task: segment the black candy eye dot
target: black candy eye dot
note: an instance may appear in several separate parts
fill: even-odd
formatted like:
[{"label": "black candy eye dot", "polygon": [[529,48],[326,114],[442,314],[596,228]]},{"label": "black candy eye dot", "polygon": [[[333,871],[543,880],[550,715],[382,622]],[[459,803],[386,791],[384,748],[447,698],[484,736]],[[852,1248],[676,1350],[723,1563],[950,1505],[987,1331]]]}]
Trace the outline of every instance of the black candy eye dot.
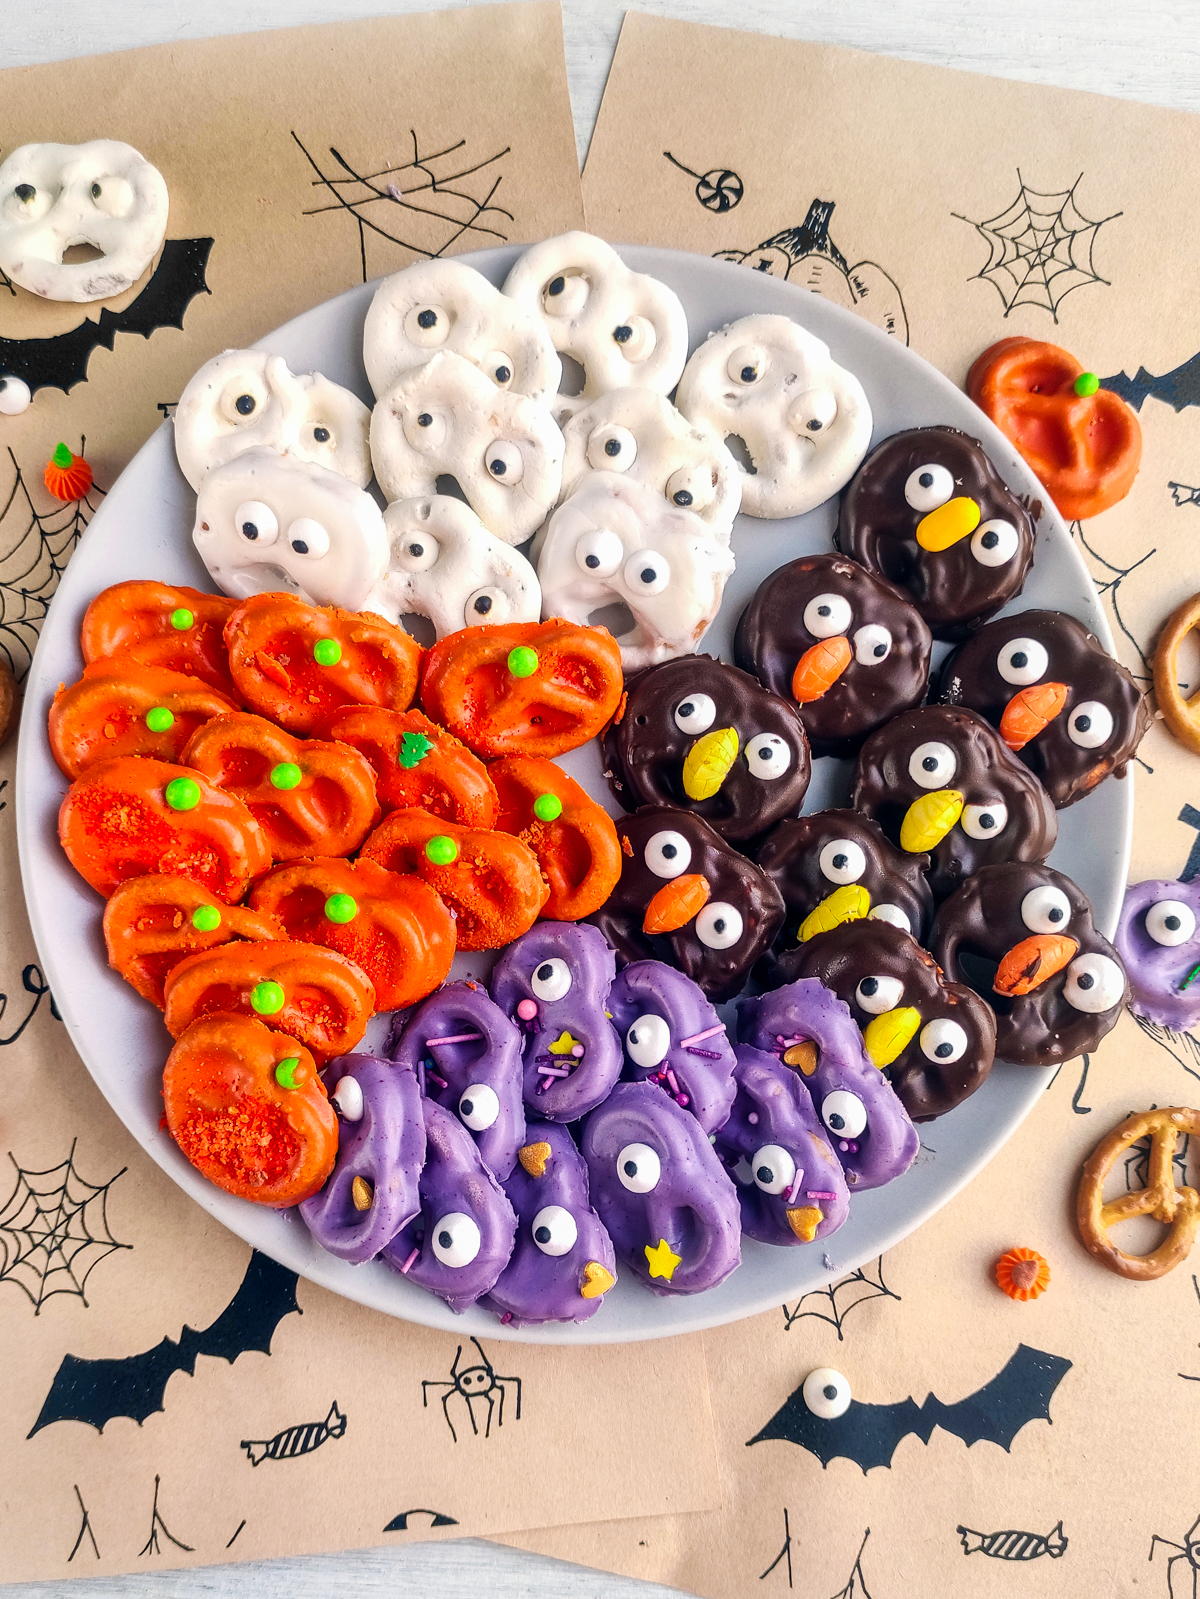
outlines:
[{"label": "black candy eye dot", "polygon": [[307,554],[309,551],[309,545],[302,539],[294,539],[291,544],[293,551],[302,554]]},{"label": "black candy eye dot", "polygon": [[1081,990],[1088,990],[1095,985],[1095,976],[1091,973],[1085,972],[1079,975],[1077,982],[1078,986]]},{"label": "black candy eye dot", "polygon": [[667,843],[661,846],[661,853],[664,858],[668,860],[673,860],[678,855],[678,849],[676,845],[672,843]]},{"label": "black candy eye dot", "polygon": [[859,986],[860,992],[868,997],[873,996],[878,990],[878,980],[874,977],[868,977],[863,979]]},{"label": "black candy eye dot", "polygon": [[627,325],[623,324],[618,326],[614,329],[613,336],[614,340],[619,344],[623,344],[629,341],[632,336],[632,328]]},{"label": "black candy eye dot", "polygon": [[673,496],[673,501],[677,506],[684,507],[690,506],[693,502],[693,496],[689,491],[683,490],[679,490]]},{"label": "black candy eye dot", "polygon": [[836,1386],[832,1384],[828,1384],[822,1389],[823,1396],[828,1400],[832,1402],[838,1398],[838,1390]]},{"label": "black candy eye dot", "polygon": [[416,558],[420,558],[424,553],[424,546],[418,542],[410,543],[408,548],[410,555]]},{"label": "black candy eye dot", "polygon": [[742,381],[748,383],[753,382],[757,375],[756,369],[752,365],[747,365],[742,368],[740,373]]},{"label": "black candy eye dot", "polygon": [[594,554],[590,554],[584,558],[586,566],[590,569],[596,569],[600,564],[600,558]]},{"label": "black candy eye dot", "polygon": [[848,864],[848,856],[844,853],[839,853],[833,857],[832,864],[835,869],[840,870],[844,870]]},{"label": "black candy eye dot", "polygon": [[[995,825],[995,817],[988,813],[985,813],[979,817],[979,825],[985,830],[991,830]],[[1051,913],[1052,917],[1062,913]]]},{"label": "black candy eye dot", "polygon": [[828,1118],[828,1124],[832,1131],[840,1131],[844,1128],[845,1122],[843,1117],[833,1112]]},{"label": "black candy eye dot", "polygon": [[1013,653],[1010,659],[1011,664],[1014,668],[1023,669],[1028,665],[1028,655],[1023,651]]},{"label": "black candy eye dot", "polygon": [[998,533],[994,530],[987,530],[982,536],[980,541],[983,548],[990,550],[996,548],[1000,542]]},{"label": "black candy eye dot", "polygon": [[1063,920],[1064,912],[1061,907],[1055,906],[1048,910],[1047,917],[1051,922],[1058,922]]},{"label": "black candy eye dot", "polygon": [[491,597],[485,595],[477,598],[474,604],[474,608],[478,614],[485,615],[489,613],[493,604]]},{"label": "black candy eye dot", "polygon": [[1075,725],[1076,729],[1082,732],[1088,731],[1091,726],[1091,718],[1086,715],[1081,715],[1076,718]]},{"label": "black candy eye dot", "polygon": [[771,1168],[765,1164],[757,1169],[755,1175],[761,1182],[768,1185],[774,1183],[774,1174]]},{"label": "black candy eye dot", "polygon": [[935,1056],[939,1058],[946,1058],[953,1054],[953,1050],[954,1046],[948,1042],[937,1045],[934,1051]]},{"label": "black candy eye dot", "polygon": [[507,470],[507,463],[498,457],[488,463],[489,469],[494,476],[504,476]]},{"label": "black candy eye dot", "polygon": [[928,489],[932,487],[934,482],[934,477],[932,473],[928,472],[924,472],[918,477],[918,482],[921,487]]},{"label": "black candy eye dot", "polygon": [[101,185],[97,182],[92,184],[91,189],[91,194],[92,198],[98,200],[101,195]]},{"label": "black candy eye dot", "polygon": [[322,444],[328,442],[331,436],[329,429],[323,426],[317,426],[314,430],[313,434],[315,441]]},{"label": "black candy eye dot", "polygon": [[887,655],[888,647],[882,643],[875,646],[872,652],[875,658],[882,658]]},{"label": "black candy eye dot", "polygon": [[16,186],[15,193],[18,199],[23,203],[27,203],[35,197],[36,191],[35,187],[27,183],[23,183]]},{"label": "black candy eye dot", "polygon": [[473,1101],[465,1099],[460,1102],[460,1110],[464,1116],[469,1116],[473,1114],[474,1108]]},{"label": "black candy eye dot", "polygon": [[621,444],[619,439],[611,438],[605,442],[604,449],[605,454],[611,458],[615,457],[621,453]]},{"label": "black candy eye dot", "polygon": [[558,296],[563,292],[565,285],[565,279],[561,276],[557,276],[549,283],[547,291],[550,296]]},{"label": "black candy eye dot", "polygon": [[242,416],[249,416],[256,409],[256,401],[253,395],[247,394],[241,394],[235,401],[235,410]]},{"label": "black candy eye dot", "polygon": [[495,381],[501,385],[510,381],[512,375],[511,370],[507,365],[501,365],[497,367],[495,375]]},{"label": "black candy eye dot", "polygon": [[1179,916],[1168,916],[1165,920],[1164,926],[1170,931],[1176,931],[1181,927],[1181,922]]},{"label": "black candy eye dot", "polygon": [[432,425],[433,418],[431,414],[427,412],[423,412],[418,415],[417,421],[419,426],[423,428],[427,428]]},{"label": "black candy eye dot", "polygon": [[551,1238],[551,1232],[549,1228],[543,1225],[535,1230],[534,1235],[535,1241],[542,1244],[550,1242]]},{"label": "black candy eye dot", "polygon": [[922,767],[925,771],[932,772],[936,771],[938,766],[937,758],[933,756],[926,756],[922,761]]},{"label": "black candy eye dot", "polygon": [[634,1177],[637,1173],[637,1165],[635,1161],[631,1160],[627,1160],[624,1164],[623,1170],[627,1176]]},{"label": "black candy eye dot", "polygon": [[428,329],[436,326],[438,320],[436,312],[431,309],[424,309],[418,313],[417,321],[419,326],[424,329]]},{"label": "black candy eye dot", "polygon": [[256,541],[258,537],[258,528],[253,522],[244,522],[241,530],[244,536],[250,541]]},{"label": "black candy eye dot", "polygon": [[690,717],[694,712],[694,707],[691,701],[686,701],[679,706],[676,714],[685,718]]},{"label": "black candy eye dot", "polygon": [[[643,582],[648,584],[654,582],[657,576],[656,571],[652,568],[644,568],[639,575]],[[1077,724],[1077,726],[1083,727],[1083,720],[1081,719]]]},{"label": "black candy eye dot", "polygon": [[713,931],[719,934],[724,932],[727,924],[724,918],[717,918],[712,925]]},{"label": "black candy eye dot", "polygon": [[547,982],[553,977],[554,973],[553,965],[550,963],[545,963],[536,970],[535,976],[542,982]]},{"label": "black candy eye dot", "polygon": [[814,418],[806,424],[808,430],[814,432],[822,431],[823,424],[820,420]]},{"label": "black candy eye dot", "polygon": [[449,1250],[453,1245],[453,1238],[449,1231],[444,1230],[438,1234],[438,1241],[442,1248]]},{"label": "black candy eye dot", "polygon": [[817,614],[822,617],[830,617],[832,609],[829,605],[822,605],[817,607]]}]

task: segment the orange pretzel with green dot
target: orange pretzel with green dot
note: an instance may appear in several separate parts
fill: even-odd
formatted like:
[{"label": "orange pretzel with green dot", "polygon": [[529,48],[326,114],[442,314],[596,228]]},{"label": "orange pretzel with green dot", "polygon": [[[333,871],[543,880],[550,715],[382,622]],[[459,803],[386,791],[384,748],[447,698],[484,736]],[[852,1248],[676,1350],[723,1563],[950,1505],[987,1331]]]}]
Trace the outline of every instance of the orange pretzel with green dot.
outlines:
[{"label": "orange pretzel with green dot", "polygon": [[181,672],[119,660],[89,664],[78,681],[57,691],[48,716],[49,744],[58,766],[72,780],[96,761],[125,756],[151,756],[162,761],[179,762],[190,737],[211,718],[236,710],[236,704],[227,695]]},{"label": "orange pretzel with green dot", "polygon": [[495,825],[497,807],[496,790],[484,764],[460,740],[416,709],[399,712],[377,707],[353,706],[335,712],[322,730],[325,737],[351,745],[363,755],[375,771],[377,797],[383,810],[417,808],[467,827],[489,829]]},{"label": "orange pretzel with green dot", "polygon": [[101,592],[88,607],[81,626],[80,643],[85,662],[128,663],[181,672],[241,703],[229,672],[229,663],[223,637],[224,625],[237,606],[238,601],[186,587],[139,580],[120,583]]},{"label": "orange pretzel with green dot", "polygon": [[518,756],[496,761],[488,770],[499,797],[498,829],[516,836],[534,852],[551,893],[540,915],[551,920],[576,921],[591,914],[607,901],[621,876],[622,853],[613,821],[585,790],[550,760]]}]

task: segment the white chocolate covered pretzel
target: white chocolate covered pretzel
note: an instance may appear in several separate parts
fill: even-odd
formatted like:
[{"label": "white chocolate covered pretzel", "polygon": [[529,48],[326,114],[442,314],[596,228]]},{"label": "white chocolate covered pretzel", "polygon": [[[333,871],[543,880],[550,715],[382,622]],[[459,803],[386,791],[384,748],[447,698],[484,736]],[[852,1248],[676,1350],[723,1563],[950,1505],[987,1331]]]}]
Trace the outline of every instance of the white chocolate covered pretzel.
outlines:
[{"label": "white chocolate covered pretzel", "polygon": [[560,395],[555,402],[556,413],[574,412],[612,389],[631,386],[647,388],[664,395],[673,390],[687,358],[688,328],[680,300],[664,283],[629,269],[608,243],[584,232],[572,232],[536,244],[517,260],[505,283],[504,293],[543,318],[556,349],[582,366],[585,378],[582,394],[568,399]]},{"label": "white chocolate covered pretzel", "polygon": [[391,549],[388,571],[366,601],[365,607],[398,624],[404,614],[422,615],[432,621],[438,639],[472,625],[538,621],[540,614],[540,590],[534,569],[522,554],[493,536],[469,507],[453,497],[436,495],[394,502],[383,514]]},{"label": "white chocolate covered pretzel", "polygon": [[260,448],[246,451],[208,472],[199,489],[193,541],[212,578],[224,594],[243,599],[257,593],[286,589],[310,604],[361,610],[388,567],[389,546],[383,515],[372,496],[344,476],[325,467]]},{"label": "white chocolate covered pretzel", "polygon": [[827,345],[786,316],[765,314],[745,317],[711,334],[690,357],[679,384],[675,402],[687,418],[744,442],[754,470],[742,473],[742,511],[755,517],[776,518],[795,516],[815,508],[845,486],[865,456],[870,443],[873,417],[864,391],[856,376],[834,362]]},{"label": "white chocolate covered pretzel", "polygon": [[[0,165],[0,271],[28,292],[53,301],[84,303],[119,296],[142,276],[165,238],[169,204],[166,184],[159,171],[131,146],[116,140],[96,140],[82,145],[28,144],[13,151]],[[64,263],[63,254],[74,246],[88,246],[101,252],[98,259]]]},{"label": "white chocolate covered pretzel", "polygon": [[473,363],[499,387],[545,402],[558,391],[562,367],[541,317],[502,294],[478,271],[456,260],[436,259],[416,263],[381,281],[366,316],[363,338],[364,365],[377,399],[393,387],[404,373],[424,363],[441,350],[452,351]]},{"label": "white chocolate covered pretzel", "polygon": [[622,602],[633,615],[634,625],[617,637],[626,674],[694,650],[718,611],[726,581],[734,569],[734,554],[690,511],[671,506],[656,489],[616,474],[595,472],[585,476],[577,490],[551,517],[538,563],[543,617],[562,617],[583,626],[594,611]]},{"label": "white chocolate covered pretzel", "polygon": [[202,366],[186,386],[174,413],[175,448],[182,472],[195,490],[210,470],[249,449],[269,448],[298,460],[323,466],[364,487],[371,481],[369,442],[370,411],[355,395],[317,373],[293,375],[283,358],[255,349],[225,351]]},{"label": "white chocolate covered pretzel", "polygon": [[439,476],[454,477],[470,505],[491,533],[509,545],[519,545],[533,533],[557,498],[561,482],[563,436],[547,409],[532,399],[499,389],[476,367],[458,354],[443,352],[408,373],[378,401],[372,414],[370,444],[377,479],[389,501],[435,494]]}]

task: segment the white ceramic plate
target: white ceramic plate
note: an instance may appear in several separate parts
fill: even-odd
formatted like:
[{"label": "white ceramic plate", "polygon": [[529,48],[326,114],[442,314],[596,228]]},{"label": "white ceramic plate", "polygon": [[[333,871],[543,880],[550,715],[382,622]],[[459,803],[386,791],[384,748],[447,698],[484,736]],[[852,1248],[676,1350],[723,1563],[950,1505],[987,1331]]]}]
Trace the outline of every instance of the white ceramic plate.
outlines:
[{"label": "white ceramic plate", "polygon": [[[161,1069],[171,1043],[158,1014],[106,966],[99,900],[74,873],[56,842],[56,815],[67,784],[50,756],[44,727],[54,689],[80,675],[79,628],[87,604],[105,586],[139,577],[212,588],[190,540],[196,500],[176,465],[170,423],[152,436],[108,494],[72,557],[42,632],[26,688],[17,771],[18,840],[25,889],[37,947],[70,1037],[115,1112],[152,1157],[205,1209],[249,1243],[316,1283],[397,1317],[466,1334],[564,1344],[649,1339],[729,1322],[799,1297],[870,1260],[902,1239],[955,1194],[1000,1149],[1043,1092],[1051,1072],[998,1064],[980,1091],[953,1113],[922,1128],[923,1147],[912,1170],[885,1189],[855,1195],[850,1220],[821,1247],[773,1248],[745,1238],[741,1267],[720,1288],[695,1296],[658,1297],[623,1273],[598,1314],[586,1323],[513,1330],[477,1308],[461,1316],[379,1262],[354,1267],[320,1250],[294,1212],[274,1212],[228,1196],[202,1179],[159,1126]],[[622,252],[629,265],[669,282],[684,302],[695,346],[713,329],[748,313],[788,314],[828,343],[836,359],[859,376],[873,406],[876,441],[911,425],[954,424],[979,437],[1014,491],[1047,498],[1008,442],[954,386],[910,350],[850,313],[808,291],[725,262],[657,249],[630,247]],[[1125,881],[1133,805],[1132,783],[1112,781],[1060,816],[1060,837],[1050,861],[1089,893],[1101,931],[1112,934]],[[739,518],[732,540],[738,561],[719,617],[701,647],[730,661],[733,630],[741,610],[767,573],[799,554],[828,550],[836,512],[836,500],[799,519],[775,523]],[[298,372],[319,371],[372,401],[361,360],[361,329],[374,286],[365,285],[303,315],[261,342]],[[1112,639],[1092,584],[1060,517],[1049,507],[1039,526],[1035,567],[1013,610],[1056,607],[1076,615],[1111,649]],[[851,765],[817,761],[806,810],[845,802]],[[594,746],[563,761],[611,810]],[[466,258],[499,284],[518,252],[508,248]],[[481,977],[487,962],[460,956]]]}]

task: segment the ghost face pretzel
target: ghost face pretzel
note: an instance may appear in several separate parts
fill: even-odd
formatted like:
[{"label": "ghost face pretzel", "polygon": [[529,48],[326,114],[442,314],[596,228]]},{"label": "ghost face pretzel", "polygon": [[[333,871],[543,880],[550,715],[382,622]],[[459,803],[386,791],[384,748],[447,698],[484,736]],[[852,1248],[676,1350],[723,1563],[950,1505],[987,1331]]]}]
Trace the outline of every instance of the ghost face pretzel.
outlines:
[{"label": "ghost face pretzel", "polygon": [[611,390],[634,385],[666,395],[675,387],[687,357],[688,331],[685,313],[676,295],[660,281],[629,270],[609,244],[587,233],[571,232],[535,245],[517,261],[504,285],[504,294],[542,318],[556,350],[568,355],[584,369],[585,381],[579,401],[558,401],[563,410],[577,409]]},{"label": "ghost face pretzel", "polygon": [[367,314],[363,338],[364,363],[374,394],[380,398],[406,373],[445,349],[469,360],[498,387],[544,402],[557,391],[562,368],[541,318],[502,294],[480,272],[456,260],[435,259],[414,264],[380,282]]},{"label": "ghost face pretzel", "polygon": [[[164,239],[168,212],[168,192],[161,174],[131,146],[114,140],[97,140],[83,145],[31,144],[16,149],[0,166],[0,271],[29,292],[49,300],[83,303],[117,296],[132,286],[144,273]],[[77,244],[101,250],[100,259],[65,264],[63,254]]]},{"label": "ghost face pretzel", "polygon": [[743,318],[712,334],[692,355],[680,381],[676,399],[680,410],[692,421],[710,427],[722,437],[734,434],[744,442],[755,470],[742,475],[742,510],[755,517],[780,518],[806,513],[838,492],[852,476],[868,450],[873,426],[869,403],[858,379],[834,362],[826,345],[787,317],[763,314]]},{"label": "ghost face pretzel", "polygon": [[422,615],[432,621],[438,639],[471,625],[538,621],[542,598],[534,569],[520,552],[493,536],[469,507],[453,497],[437,495],[394,502],[383,515],[391,552],[387,573],[368,598],[366,606],[396,623],[406,614]]},{"label": "ghost face pretzel", "polygon": [[670,506],[653,488],[608,472],[588,475],[574,495],[554,511],[537,561],[544,616],[561,616],[583,625],[594,611],[622,601],[633,615],[634,626],[617,637],[625,672],[636,671],[694,650],[718,611],[726,581],[734,569],[734,556],[693,513]]},{"label": "ghost face pretzel", "polygon": [[363,488],[371,481],[369,446],[370,411],[354,394],[316,373],[293,375],[283,358],[260,350],[229,350],[207,362],[190,380],[176,408],[173,425],[176,451],[181,469],[193,489],[198,489],[207,472],[249,449],[265,448],[336,471]]},{"label": "ghost face pretzel", "polygon": [[1115,938],[1116,946],[1127,969],[1130,982],[1129,1008],[1137,1015],[1162,1026],[1186,1032],[1200,1020],[1200,880],[1148,880],[1129,887],[1126,892]]},{"label": "ghost face pretzel", "polygon": [[548,411],[528,397],[502,391],[464,357],[445,351],[405,375],[377,403],[372,414],[370,442],[376,477],[389,500],[435,494],[439,476],[454,476],[469,503],[491,533],[509,545],[519,545],[535,531],[558,496],[561,480],[563,437]]}]

